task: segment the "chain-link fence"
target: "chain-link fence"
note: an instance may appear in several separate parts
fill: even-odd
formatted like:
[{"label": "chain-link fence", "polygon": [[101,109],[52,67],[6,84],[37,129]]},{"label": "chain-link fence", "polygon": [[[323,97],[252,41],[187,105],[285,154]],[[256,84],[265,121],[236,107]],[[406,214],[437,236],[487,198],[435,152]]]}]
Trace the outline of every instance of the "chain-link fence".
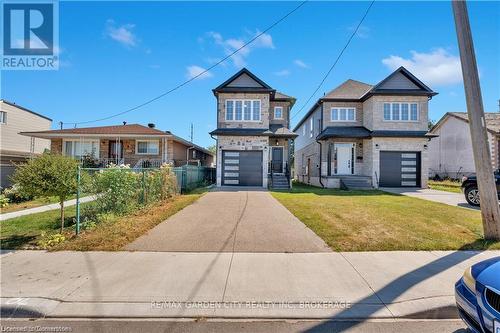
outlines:
[{"label": "chain-link fence", "polygon": [[[126,215],[134,210],[155,202],[167,199],[178,193],[187,191],[202,186],[206,186],[215,182],[215,168],[210,168],[193,166],[173,167],[167,165],[159,168],[134,168],[115,166],[107,168],[78,168],[78,183],[76,213],[76,232],[79,233],[81,226],[85,227],[88,224],[98,223],[106,219],[106,215]],[[81,207],[79,198],[83,195],[91,196],[95,199]]]}]

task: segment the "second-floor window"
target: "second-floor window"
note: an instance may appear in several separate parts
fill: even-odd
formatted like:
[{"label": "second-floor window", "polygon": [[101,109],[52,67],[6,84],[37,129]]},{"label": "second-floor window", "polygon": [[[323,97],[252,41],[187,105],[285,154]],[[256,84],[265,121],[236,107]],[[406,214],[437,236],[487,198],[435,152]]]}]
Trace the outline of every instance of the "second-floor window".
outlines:
[{"label": "second-floor window", "polygon": [[310,123],[310,135],[311,139],[313,137],[314,125],[313,119],[311,116]]},{"label": "second-floor window", "polygon": [[343,121],[347,121],[351,122],[356,120],[355,117],[355,108],[332,108],[331,111],[331,120],[332,122]]},{"label": "second-floor window", "polygon": [[283,119],[283,107],[279,106],[275,106],[277,107],[274,107],[274,119]]},{"label": "second-floor window", "polygon": [[418,103],[384,103],[383,116],[384,121],[418,121]]},{"label": "second-floor window", "polygon": [[0,111],[0,123],[2,124],[6,124],[7,120],[7,113],[3,111]]},{"label": "second-floor window", "polygon": [[226,121],[260,121],[261,117],[261,100],[226,100]]}]

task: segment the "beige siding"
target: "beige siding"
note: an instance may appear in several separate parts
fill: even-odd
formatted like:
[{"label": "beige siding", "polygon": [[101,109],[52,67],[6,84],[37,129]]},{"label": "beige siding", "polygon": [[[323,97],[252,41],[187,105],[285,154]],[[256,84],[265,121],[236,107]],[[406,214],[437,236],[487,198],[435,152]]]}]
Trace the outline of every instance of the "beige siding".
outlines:
[{"label": "beige siding", "polygon": [[[1,140],[1,150],[8,151],[12,151],[29,153],[31,145],[31,138],[26,136],[20,135],[19,132],[49,130],[51,126],[51,121],[45,118],[43,118],[32,113],[10,105],[0,101],[0,110],[7,113],[7,119],[6,124],[0,124]],[[46,149],[50,149],[50,141],[48,140],[36,138],[34,150],[35,153],[41,153]]]}]

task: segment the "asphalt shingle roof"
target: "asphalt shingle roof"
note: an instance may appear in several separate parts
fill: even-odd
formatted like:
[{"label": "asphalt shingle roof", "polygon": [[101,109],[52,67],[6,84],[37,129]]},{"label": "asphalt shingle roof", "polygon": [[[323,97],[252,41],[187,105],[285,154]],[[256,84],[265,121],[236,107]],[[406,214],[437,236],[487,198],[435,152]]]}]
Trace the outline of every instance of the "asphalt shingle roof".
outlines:
[{"label": "asphalt shingle roof", "polygon": [[372,85],[361,82],[355,80],[349,79],[340,85],[323,96],[323,98],[348,99],[359,99],[367,92],[372,88]]},{"label": "asphalt shingle roof", "polygon": [[[485,117],[486,125],[488,129],[497,133],[500,133],[500,113],[486,112],[485,113]],[[468,122],[468,114],[465,112],[450,112],[449,114],[462,119],[463,120]]]}]

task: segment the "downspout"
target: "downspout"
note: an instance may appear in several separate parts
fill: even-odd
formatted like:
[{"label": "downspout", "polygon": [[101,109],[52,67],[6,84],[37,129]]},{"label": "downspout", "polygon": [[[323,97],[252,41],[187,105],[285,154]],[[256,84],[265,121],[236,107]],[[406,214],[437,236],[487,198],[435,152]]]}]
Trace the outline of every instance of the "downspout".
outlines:
[{"label": "downspout", "polygon": [[[316,141],[319,145],[320,149],[319,154],[319,181],[323,189],[325,187],[322,181],[322,143],[318,140],[316,138]],[[320,118],[320,129],[319,127],[320,132],[320,134],[323,129],[323,103],[321,103],[320,113],[321,111]],[[319,132],[318,135],[319,137]]]},{"label": "downspout", "polygon": [[186,165],[190,164],[189,163],[189,151],[190,149],[194,149],[196,147],[192,146],[188,148],[187,147],[186,154],[187,154],[186,157]]}]

